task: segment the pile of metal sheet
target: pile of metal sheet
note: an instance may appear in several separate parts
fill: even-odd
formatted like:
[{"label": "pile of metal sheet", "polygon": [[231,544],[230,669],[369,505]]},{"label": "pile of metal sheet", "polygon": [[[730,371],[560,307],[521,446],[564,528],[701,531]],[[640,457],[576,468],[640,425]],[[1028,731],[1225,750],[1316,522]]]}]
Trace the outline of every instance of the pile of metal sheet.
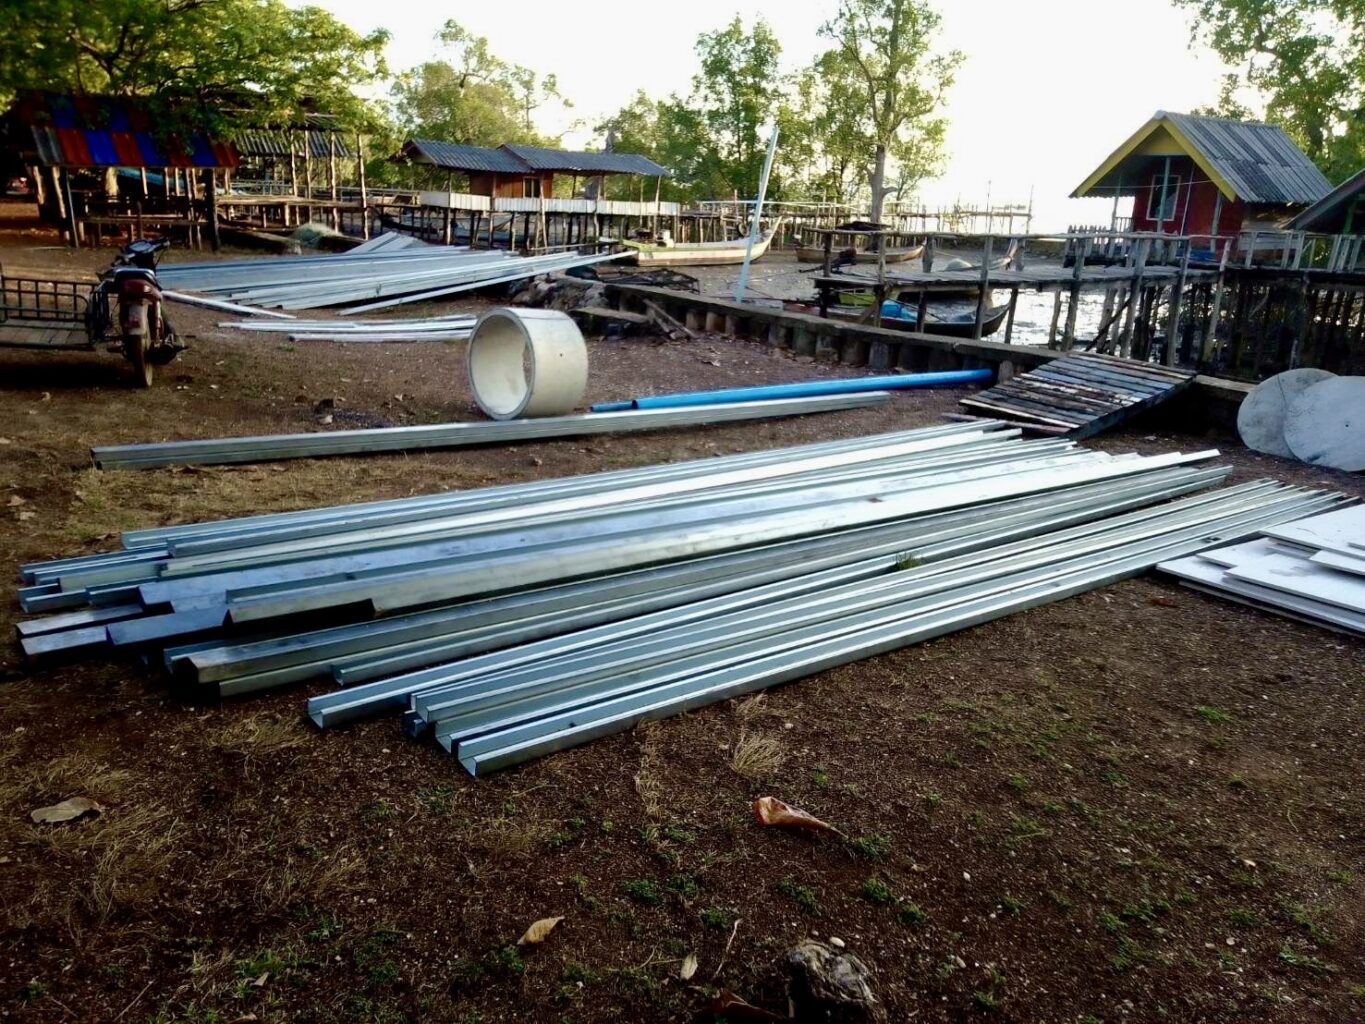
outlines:
[{"label": "pile of metal sheet", "polygon": [[399,247],[388,245],[367,251],[295,257],[273,257],[196,264],[165,264],[157,270],[158,281],[166,288],[216,297],[220,301],[272,309],[299,310],[346,305],[343,316],[441,297],[622,258],[626,253],[583,255],[573,251],[524,258],[508,251],[429,246]]},{"label": "pile of metal sheet", "polygon": [[1252,540],[1161,563],[1159,569],[1182,580],[1187,586],[1282,615],[1349,633],[1365,635],[1365,504],[1353,506],[1268,527]]},{"label": "pile of metal sheet", "polygon": [[473,773],[490,771],[658,717],[784,681],[1099,586],[1173,558],[1341,504],[1340,497],[1262,482],[1196,495],[1225,478],[1226,468],[1208,464],[1217,453],[1110,456],[1060,439],[1022,440],[1018,429],[983,420],[790,448],[477,490],[131,532],[119,552],[23,566],[25,611],[58,613],[20,625],[22,649],[33,659],[126,653],[146,656],[186,698],[217,699],[310,680],[333,679],[340,687],[309,699],[308,714],[321,728],[383,712],[403,711],[411,734],[431,734]]}]

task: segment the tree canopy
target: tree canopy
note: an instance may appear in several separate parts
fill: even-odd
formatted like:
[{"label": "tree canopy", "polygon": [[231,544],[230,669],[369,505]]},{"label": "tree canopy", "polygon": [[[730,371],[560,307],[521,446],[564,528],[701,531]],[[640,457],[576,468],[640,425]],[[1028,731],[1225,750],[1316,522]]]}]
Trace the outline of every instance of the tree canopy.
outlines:
[{"label": "tree canopy", "polygon": [[387,74],[382,54],[389,35],[381,29],[362,36],[319,7],[289,7],[279,0],[27,0],[0,5],[0,103],[27,89],[156,97],[178,103],[182,115],[205,121],[231,120],[238,124],[280,123],[312,109],[336,115],[347,123],[359,125],[369,116],[368,106],[353,90]]},{"label": "tree canopy", "polygon": [[[871,218],[879,221],[886,193],[901,190],[932,173],[941,161],[946,122],[939,109],[963,57],[957,50],[939,54],[934,48],[941,18],[925,0],[840,0],[837,14],[819,30],[834,45],[816,63],[822,75],[856,114],[851,137],[863,152],[871,146]],[[886,185],[888,158],[894,163],[898,176],[897,185]]]},{"label": "tree canopy", "polygon": [[446,22],[437,37],[449,53],[449,59],[429,61],[399,75],[392,87],[399,127],[410,135],[492,147],[507,142],[543,143],[549,141],[536,132],[533,114],[548,101],[562,101],[554,75],[539,77],[532,70],[500,58],[492,52],[487,39],[474,35],[452,20]]},{"label": "tree canopy", "polygon": [[1282,127],[1332,181],[1339,181],[1365,164],[1365,0],[1175,0],[1193,14],[1192,42],[1204,42],[1234,70],[1224,79],[1220,102],[1213,110],[1226,116],[1245,118],[1257,114],[1240,98],[1248,90],[1262,101],[1264,118]]}]

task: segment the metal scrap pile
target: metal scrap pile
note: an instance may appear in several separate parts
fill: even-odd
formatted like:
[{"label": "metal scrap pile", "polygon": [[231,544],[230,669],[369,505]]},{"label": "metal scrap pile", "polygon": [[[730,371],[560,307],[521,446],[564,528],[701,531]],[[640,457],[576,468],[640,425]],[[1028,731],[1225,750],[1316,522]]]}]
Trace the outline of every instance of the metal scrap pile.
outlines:
[{"label": "metal scrap pile", "polygon": [[441,297],[622,258],[624,252],[585,256],[573,251],[525,258],[506,251],[388,244],[373,248],[360,248],[344,254],[259,259],[193,264],[168,264],[158,268],[157,278],[166,288],[203,294],[234,302],[271,309],[302,310],[349,304],[343,316]]},{"label": "metal scrap pile", "polygon": [[189,699],[232,697],[308,680],[333,679],[340,687],[308,700],[308,714],[322,728],[378,713],[403,711],[409,734],[431,734],[473,774],[495,770],[654,719],[789,680],[1101,586],[1174,558],[1340,505],[1341,497],[1263,481],[1196,495],[1225,478],[1227,469],[1207,464],[1216,452],[1114,457],[1055,439],[1026,441],[1000,423],[973,422],[790,448],[515,485],[127,533],[122,551],[23,567],[25,610],[61,612],[18,627],[29,657],[143,654]]}]

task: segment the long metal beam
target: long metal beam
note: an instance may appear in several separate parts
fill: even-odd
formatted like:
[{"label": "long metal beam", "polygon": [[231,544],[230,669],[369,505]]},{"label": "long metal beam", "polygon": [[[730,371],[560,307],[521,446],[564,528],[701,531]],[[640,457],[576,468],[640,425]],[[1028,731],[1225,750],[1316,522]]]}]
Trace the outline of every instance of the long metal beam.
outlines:
[{"label": "long metal beam", "polygon": [[1006,589],[992,584],[983,596],[979,588],[963,587],[939,603],[938,609],[882,609],[847,623],[849,629],[837,636],[820,635],[807,644],[693,676],[683,681],[606,700],[586,708],[489,733],[457,745],[459,760],[471,774],[482,774],[658,718],[773,685],[1064,598],[1145,571],[1157,562],[1253,532],[1262,525],[1297,517],[1330,504],[1335,499],[1305,498],[1301,504],[1288,504],[1272,514],[1235,512],[1190,531],[1112,549],[1102,562],[1073,561],[1064,571],[1054,565],[1015,577]]},{"label": "long metal beam", "polygon": [[874,407],[888,402],[889,395],[880,393],[727,405],[693,409],[577,415],[482,423],[463,423],[287,435],[264,436],[92,448],[91,455],[98,468],[154,468],[173,465],[203,465],[269,461],[282,459],[511,443],[549,438],[672,428]]},{"label": "long metal beam", "polygon": [[229,594],[229,619],[237,625],[351,605],[365,606],[375,615],[451,601],[491,590],[530,586],[557,579],[569,579],[800,536],[816,535],[845,527],[888,520],[1126,476],[1210,459],[1218,453],[1207,451],[1189,455],[1177,454],[1145,457],[933,487],[925,487],[901,495],[839,503],[817,511],[782,512],[738,523],[703,524],[666,534],[652,533],[591,542],[548,553],[496,555],[468,560],[457,569],[398,573],[388,577],[291,588],[264,594]]}]

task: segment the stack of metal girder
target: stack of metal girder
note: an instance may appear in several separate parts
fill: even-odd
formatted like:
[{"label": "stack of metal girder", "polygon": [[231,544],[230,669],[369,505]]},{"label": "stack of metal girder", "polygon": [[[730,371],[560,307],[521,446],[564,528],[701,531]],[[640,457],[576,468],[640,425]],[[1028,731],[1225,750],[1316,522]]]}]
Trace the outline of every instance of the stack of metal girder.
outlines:
[{"label": "stack of metal girder", "polygon": [[307,680],[334,679],[341,688],[311,698],[308,714],[322,728],[385,711],[404,711],[411,734],[431,734],[473,773],[494,770],[653,718],[783,681],[1108,583],[1168,559],[1342,504],[1340,497],[1263,482],[1196,495],[1227,476],[1207,452],[1144,457],[1105,455],[1059,439],[1027,441],[1002,424],[974,422],[798,447],[531,483],[128,533],[124,551],[23,567],[25,609],[61,613],[19,626],[30,658],[135,652],[164,667],[178,693],[195,698],[234,696]]}]

